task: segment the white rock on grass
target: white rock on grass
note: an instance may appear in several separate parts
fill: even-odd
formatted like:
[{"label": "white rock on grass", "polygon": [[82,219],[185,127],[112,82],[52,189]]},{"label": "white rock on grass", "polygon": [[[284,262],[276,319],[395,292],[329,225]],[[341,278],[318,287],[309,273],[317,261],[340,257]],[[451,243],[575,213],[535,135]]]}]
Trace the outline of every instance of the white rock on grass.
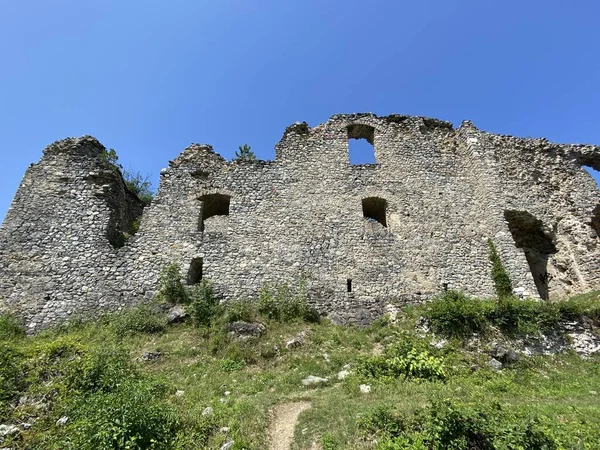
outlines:
[{"label": "white rock on grass", "polygon": [[348,370],[343,370],[339,372],[338,371],[337,378],[339,380],[344,380],[350,373],[350,371]]},{"label": "white rock on grass", "polygon": [[211,407],[207,407],[201,412],[202,416],[209,416],[213,414],[214,412],[213,408]]},{"label": "white rock on grass", "polygon": [[4,437],[8,436],[13,435],[19,432],[19,428],[17,426],[13,425],[1,424],[0,427],[0,442]]},{"label": "white rock on grass", "polygon": [[502,370],[503,366],[503,364],[499,361],[494,358],[492,358],[488,363],[488,365],[494,369],[499,371]]},{"label": "white rock on grass", "polygon": [[325,383],[329,381],[329,379],[311,375],[309,375],[309,376],[302,380],[302,384],[306,386],[318,384],[323,383]]},{"label": "white rock on grass", "polygon": [[61,416],[56,422],[56,426],[64,426],[68,422],[69,418],[68,416]]},{"label": "white rock on grass", "polygon": [[225,443],[220,447],[220,450],[228,450],[232,448],[234,444],[234,441],[229,441]]},{"label": "white rock on grass", "polygon": [[361,393],[366,394],[371,392],[371,387],[370,385],[362,384],[359,387]]}]

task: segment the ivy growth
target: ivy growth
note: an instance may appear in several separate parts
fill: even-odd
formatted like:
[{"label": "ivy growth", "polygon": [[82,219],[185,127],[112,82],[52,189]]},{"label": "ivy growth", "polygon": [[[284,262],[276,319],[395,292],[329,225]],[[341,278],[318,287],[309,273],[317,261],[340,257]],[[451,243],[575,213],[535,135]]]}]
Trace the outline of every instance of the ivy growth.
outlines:
[{"label": "ivy growth", "polygon": [[491,239],[488,239],[488,254],[492,265],[491,274],[494,284],[497,296],[500,298],[511,296],[513,290],[511,281],[506,269],[505,269],[499,256],[495,245]]}]

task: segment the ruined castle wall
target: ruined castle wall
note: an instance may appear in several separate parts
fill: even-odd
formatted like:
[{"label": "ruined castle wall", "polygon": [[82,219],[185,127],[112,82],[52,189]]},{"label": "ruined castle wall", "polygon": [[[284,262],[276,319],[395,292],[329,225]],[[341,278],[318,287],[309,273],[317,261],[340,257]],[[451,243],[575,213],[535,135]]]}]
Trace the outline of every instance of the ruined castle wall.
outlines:
[{"label": "ruined castle wall", "polygon": [[[482,132],[466,121],[458,130],[443,121],[413,116],[335,115],[326,123],[310,129],[305,123],[289,126],[277,147],[275,161],[226,161],[206,145],[191,145],[162,171],[157,198],[144,210],[139,231],[118,250],[111,245],[140,210],[113,171],[103,171],[96,157],[101,145],[87,137],[53,145],[70,151],[46,150],[39,164],[29,169],[0,233],[1,268],[0,305],[24,312],[33,327],[62,321],[71,311],[98,311],[153,298],[162,268],[175,261],[180,264],[187,284],[210,278],[222,300],[255,299],[263,285],[304,284],[313,304],[334,320],[366,323],[382,313],[386,304],[422,301],[448,287],[486,298],[494,295],[487,241],[492,238],[515,286],[528,296],[550,298],[600,288],[598,265],[598,233],[593,226],[599,219],[599,190],[579,166],[595,164],[599,149],[591,146],[558,146],[542,140],[508,138]],[[348,138],[365,137],[373,142],[376,164],[351,165],[348,152]],[[363,215],[363,200],[385,202],[384,225]],[[548,297],[540,290],[540,276],[546,276]]]},{"label": "ruined castle wall", "polygon": [[121,287],[111,281],[116,278],[122,265],[110,240],[115,239],[122,229],[127,229],[135,216],[141,213],[142,205],[126,188],[119,174],[108,168],[99,155],[104,149],[94,138],[84,137],[77,139],[67,139],[47,146],[40,162],[29,167],[0,230],[0,305],[3,309],[17,312],[25,317],[30,328],[35,329],[63,322],[73,313],[95,313],[99,310],[116,308],[122,305]]}]

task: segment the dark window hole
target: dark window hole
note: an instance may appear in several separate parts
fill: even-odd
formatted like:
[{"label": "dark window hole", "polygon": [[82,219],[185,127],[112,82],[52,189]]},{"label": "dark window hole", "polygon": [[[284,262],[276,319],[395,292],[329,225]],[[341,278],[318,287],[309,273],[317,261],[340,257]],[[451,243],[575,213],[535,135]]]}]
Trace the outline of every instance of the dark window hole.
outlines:
[{"label": "dark window hole", "polygon": [[200,283],[202,279],[203,271],[203,262],[202,258],[194,258],[191,262],[188,272],[186,281],[188,285],[192,285]]}]

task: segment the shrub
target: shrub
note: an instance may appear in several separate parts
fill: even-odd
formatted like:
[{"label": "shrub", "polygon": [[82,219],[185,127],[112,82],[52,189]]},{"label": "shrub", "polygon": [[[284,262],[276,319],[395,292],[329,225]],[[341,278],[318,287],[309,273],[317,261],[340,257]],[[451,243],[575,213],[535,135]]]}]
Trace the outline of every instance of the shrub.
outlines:
[{"label": "shrub", "polygon": [[188,302],[188,298],[184,287],[181,280],[182,279],[180,267],[177,263],[172,263],[163,269],[160,275],[158,284],[159,286],[158,297],[160,301],[175,304],[182,304]]},{"label": "shrub", "polygon": [[0,420],[3,420],[4,410],[9,402],[26,386],[25,376],[25,358],[23,353],[12,345],[4,342],[0,342]]},{"label": "shrub", "polygon": [[110,322],[117,336],[122,337],[128,334],[139,333],[155,333],[162,332],[166,328],[167,322],[165,315],[158,312],[152,305],[146,304],[141,304],[136,306],[115,314]]},{"label": "shrub", "polygon": [[227,359],[222,359],[219,363],[219,367],[220,371],[225,372],[232,372],[240,370],[244,368],[245,364],[243,360],[232,359],[226,358]]},{"label": "shrub", "polygon": [[138,171],[134,172],[127,170],[123,170],[123,176],[125,183],[129,190],[137,196],[145,205],[149,205],[152,201],[154,197],[154,194],[152,190],[152,184],[148,175],[144,176]]},{"label": "shrub", "polygon": [[430,322],[434,331],[439,333],[456,337],[465,337],[475,333],[480,333],[485,332],[488,326],[488,316],[494,307],[493,302],[470,298],[459,292],[455,291],[449,291],[437,297],[428,305],[424,315]]},{"label": "shrub", "polygon": [[25,332],[21,321],[14,316],[9,314],[0,314],[0,341],[11,340],[24,336]]},{"label": "shrub", "polygon": [[488,239],[488,252],[491,263],[492,263],[491,276],[493,280],[497,296],[500,298],[512,295],[512,284],[508,274],[505,269],[499,256],[496,248],[492,240]]},{"label": "shrub", "polygon": [[320,318],[317,312],[308,305],[306,294],[303,283],[297,288],[292,288],[288,284],[284,284],[275,288],[263,287],[259,294],[259,305],[258,309],[260,313],[269,319],[281,322],[289,322],[298,319],[310,322],[318,322]]},{"label": "shrub", "polygon": [[565,320],[580,320],[583,316],[590,318],[596,325],[600,325],[600,291],[596,291],[587,294],[581,295],[562,301],[558,302],[555,304],[559,311],[561,318]]},{"label": "shrub", "polygon": [[410,378],[432,380],[442,380],[446,377],[444,369],[443,361],[439,358],[430,354],[427,350],[414,347],[409,344],[400,343],[400,344],[388,347],[382,355],[365,358],[359,361],[357,368],[357,373],[366,377],[385,380],[387,379]]},{"label": "shrub", "polygon": [[235,157],[232,159],[235,161],[254,161],[257,159],[254,153],[251,149],[251,147],[246,144],[242,146],[241,144],[235,152]]},{"label": "shrub", "polygon": [[495,306],[494,311],[490,314],[490,318],[497,324],[502,331],[508,334],[523,335],[540,332],[557,324],[560,318],[560,313],[556,305],[534,300],[523,300],[513,297],[505,297],[499,299]]},{"label": "shrub", "polygon": [[85,354],[81,360],[74,361],[67,375],[68,388],[83,392],[108,392],[116,389],[124,381],[136,378],[137,374],[132,364],[128,353],[123,347],[111,346],[98,348]]},{"label": "shrub", "polygon": [[76,398],[67,409],[68,421],[63,435],[54,437],[51,449],[95,450],[99,449],[160,450],[169,450],[173,448],[179,426],[175,411],[161,397],[165,389],[156,383],[140,380],[129,380],[110,392],[98,392],[85,396]]},{"label": "shrub", "polygon": [[250,301],[235,301],[226,304],[225,309],[224,318],[227,323],[231,323],[237,321],[243,321],[250,322],[256,319],[257,313],[257,309],[255,303]]},{"label": "shrub", "polygon": [[208,279],[203,279],[199,284],[191,286],[188,290],[188,297],[191,303],[192,315],[194,322],[197,327],[206,326],[210,326],[212,320],[220,311],[219,305],[218,301],[214,295],[212,283]]},{"label": "shrub", "polygon": [[484,450],[499,448],[506,449],[542,449],[551,450],[561,448],[560,444],[553,436],[549,426],[545,426],[536,418],[519,417],[498,407],[472,406],[446,400],[436,401],[430,406],[417,411],[414,416],[398,415],[387,409],[376,409],[360,419],[358,425],[365,432],[383,438],[377,449],[382,450],[410,449],[444,450],[448,449],[465,450],[473,449]]}]

